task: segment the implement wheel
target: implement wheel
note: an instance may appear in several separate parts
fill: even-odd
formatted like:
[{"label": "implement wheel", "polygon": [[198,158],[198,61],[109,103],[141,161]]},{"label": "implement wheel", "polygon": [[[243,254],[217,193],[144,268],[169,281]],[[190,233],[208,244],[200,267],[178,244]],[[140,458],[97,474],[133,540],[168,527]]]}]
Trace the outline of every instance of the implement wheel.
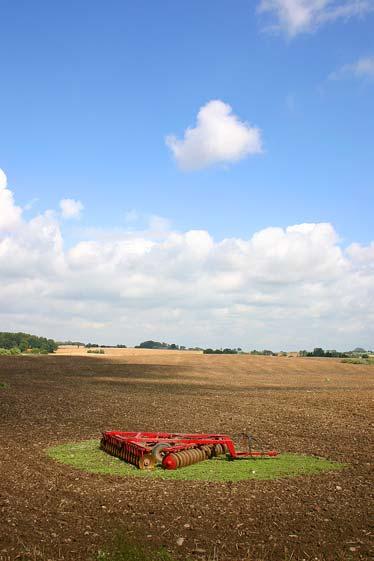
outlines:
[{"label": "implement wheel", "polygon": [[151,455],[155,458],[155,459],[158,464],[161,464],[164,457],[166,453],[167,448],[169,448],[171,444],[167,443],[159,443],[152,447]]}]

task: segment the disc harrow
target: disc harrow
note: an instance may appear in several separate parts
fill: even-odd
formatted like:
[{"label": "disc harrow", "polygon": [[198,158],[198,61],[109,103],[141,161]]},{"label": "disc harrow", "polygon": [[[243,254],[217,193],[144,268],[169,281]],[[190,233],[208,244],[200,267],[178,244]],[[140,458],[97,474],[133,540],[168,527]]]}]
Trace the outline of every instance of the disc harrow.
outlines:
[{"label": "disc harrow", "polygon": [[249,435],[243,434],[239,436],[247,442],[246,450],[237,450],[233,440],[230,436],[222,434],[198,434],[155,432],[137,432],[107,431],[102,434],[100,446],[106,453],[119,458],[143,470],[152,470],[159,464],[165,469],[172,470],[184,467],[213,458],[225,455],[230,460],[236,460],[244,458],[259,457],[265,458],[278,456],[278,452],[274,450],[267,451],[253,448],[253,442],[257,442]]}]

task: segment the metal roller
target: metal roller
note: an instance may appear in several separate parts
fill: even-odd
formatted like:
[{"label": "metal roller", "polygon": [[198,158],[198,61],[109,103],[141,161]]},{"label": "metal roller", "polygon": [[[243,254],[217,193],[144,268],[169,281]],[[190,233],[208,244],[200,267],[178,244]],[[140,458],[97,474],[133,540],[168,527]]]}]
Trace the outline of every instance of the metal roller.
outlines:
[{"label": "metal roller", "polygon": [[208,458],[211,458],[212,454],[212,447],[207,445],[203,445],[201,448],[206,454]]},{"label": "metal roller", "polygon": [[189,465],[189,455],[188,450],[182,450],[184,451],[177,452],[176,455],[179,460],[180,467],[184,467],[188,465]]},{"label": "metal roller", "polygon": [[162,464],[164,468],[169,469],[177,469],[181,467],[185,467],[208,459],[208,455],[207,450],[200,448],[193,448],[169,454],[164,457]]},{"label": "metal roller", "polygon": [[187,458],[188,465],[190,465],[199,461],[196,457],[195,450],[193,449],[188,449],[190,450],[186,450]]},{"label": "metal roller", "polygon": [[165,469],[172,470],[177,469],[179,466],[179,461],[175,453],[172,453],[168,454],[163,458],[162,465]]},{"label": "metal roller", "polygon": [[213,453],[212,455],[217,457],[225,453],[222,445],[221,444],[217,444],[213,446]]},{"label": "metal roller", "polygon": [[199,462],[200,460],[202,451],[201,451],[197,449],[191,449],[191,452],[190,450],[193,460],[194,458],[194,462],[193,463]]},{"label": "metal roller", "polygon": [[195,452],[197,460],[196,460],[197,462],[204,461],[207,459],[208,459],[207,453],[203,450],[199,449],[198,448]]}]

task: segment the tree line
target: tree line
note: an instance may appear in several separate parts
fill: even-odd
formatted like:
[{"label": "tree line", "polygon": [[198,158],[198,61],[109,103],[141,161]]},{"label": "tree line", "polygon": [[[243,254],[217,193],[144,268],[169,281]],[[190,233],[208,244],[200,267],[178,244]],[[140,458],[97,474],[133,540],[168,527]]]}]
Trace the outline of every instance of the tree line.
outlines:
[{"label": "tree line", "polygon": [[[218,349],[195,347],[188,347],[173,343],[169,343],[152,340],[145,340],[134,348],[147,349],[188,350],[201,351],[205,354],[248,354],[255,355],[278,356],[322,357],[331,358],[360,358],[367,359],[372,352],[368,351],[361,347],[357,347],[351,351],[347,351],[325,350],[321,347],[314,348],[313,351],[301,350],[297,353],[289,353],[282,351],[276,352],[266,349],[260,351],[255,349],[246,353],[240,347],[234,348],[222,348]],[[101,345],[94,343],[86,343],[70,341],[63,342],[57,342],[52,339],[37,336],[21,332],[14,333],[8,332],[0,332],[0,349],[4,350],[3,354],[15,354],[19,352],[34,352],[51,353],[57,350],[58,346],[62,344],[70,344],[85,347],[88,349],[94,349],[114,347],[117,348],[127,348],[125,344],[109,345]]]},{"label": "tree line", "polygon": [[342,352],[334,350],[324,350],[323,348],[317,347],[311,352],[304,350],[299,351],[299,356],[304,357],[315,357],[338,358],[348,358],[354,356],[364,358],[368,358],[370,351],[365,351],[365,349],[359,347],[351,351],[346,351]]},{"label": "tree line", "polygon": [[169,343],[162,342],[150,340],[149,340],[142,342],[138,345],[134,347],[136,348],[153,349],[159,349],[180,350],[186,350],[186,346],[181,346],[174,343],[169,344]]},{"label": "tree line", "polygon": [[28,351],[37,352],[51,353],[58,349],[58,344],[53,339],[49,339],[21,332],[14,333],[8,332],[0,332],[0,349],[5,349],[7,350],[16,349],[20,352],[26,352]]}]

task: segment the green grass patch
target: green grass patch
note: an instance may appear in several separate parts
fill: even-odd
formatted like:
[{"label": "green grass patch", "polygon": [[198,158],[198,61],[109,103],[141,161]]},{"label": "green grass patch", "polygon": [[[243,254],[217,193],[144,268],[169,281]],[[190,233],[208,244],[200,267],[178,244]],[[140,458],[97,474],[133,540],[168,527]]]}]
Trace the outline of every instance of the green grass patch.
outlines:
[{"label": "green grass patch", "polygon": [[158,468],[153,471],[143,471],[131,465],[100,450],[98,440],[88,440],[82,442],[60,445],[48,449],[47,454],[50,458],[80,470],[92,473],[99,474],[129,477],[155,478],[173,480],[197,480],[219,482],[250,480],[265,480],[306,475],[312,475],[327,471],[335,471],[343,468],[347,465],[317,457],[286,453],[275,458],[261,459],[243,459],[235,461],[229,461],[224,457],[209,460],[176,470],[170,471]]},{"label": "green grass patch", "polygon": [[173,561],[173,559],[167,551],[161,548],[159,549],[152,549],[127,542],[119,533],[113,546],[108,550],[99,551],[94,558],[94,561]]},{"label": "green grass patch", "polygon": [[0,382],[0,389],[6,389],[10,386],[8,384],[4,382]]},{"label": "green grass patch", "polygon": [[342,363],[356,364],[363,365],[374,365],[374,358],[368,357],[370,358],[362,358],[356,357],[358,358],[346,358],[341,360]]}]

